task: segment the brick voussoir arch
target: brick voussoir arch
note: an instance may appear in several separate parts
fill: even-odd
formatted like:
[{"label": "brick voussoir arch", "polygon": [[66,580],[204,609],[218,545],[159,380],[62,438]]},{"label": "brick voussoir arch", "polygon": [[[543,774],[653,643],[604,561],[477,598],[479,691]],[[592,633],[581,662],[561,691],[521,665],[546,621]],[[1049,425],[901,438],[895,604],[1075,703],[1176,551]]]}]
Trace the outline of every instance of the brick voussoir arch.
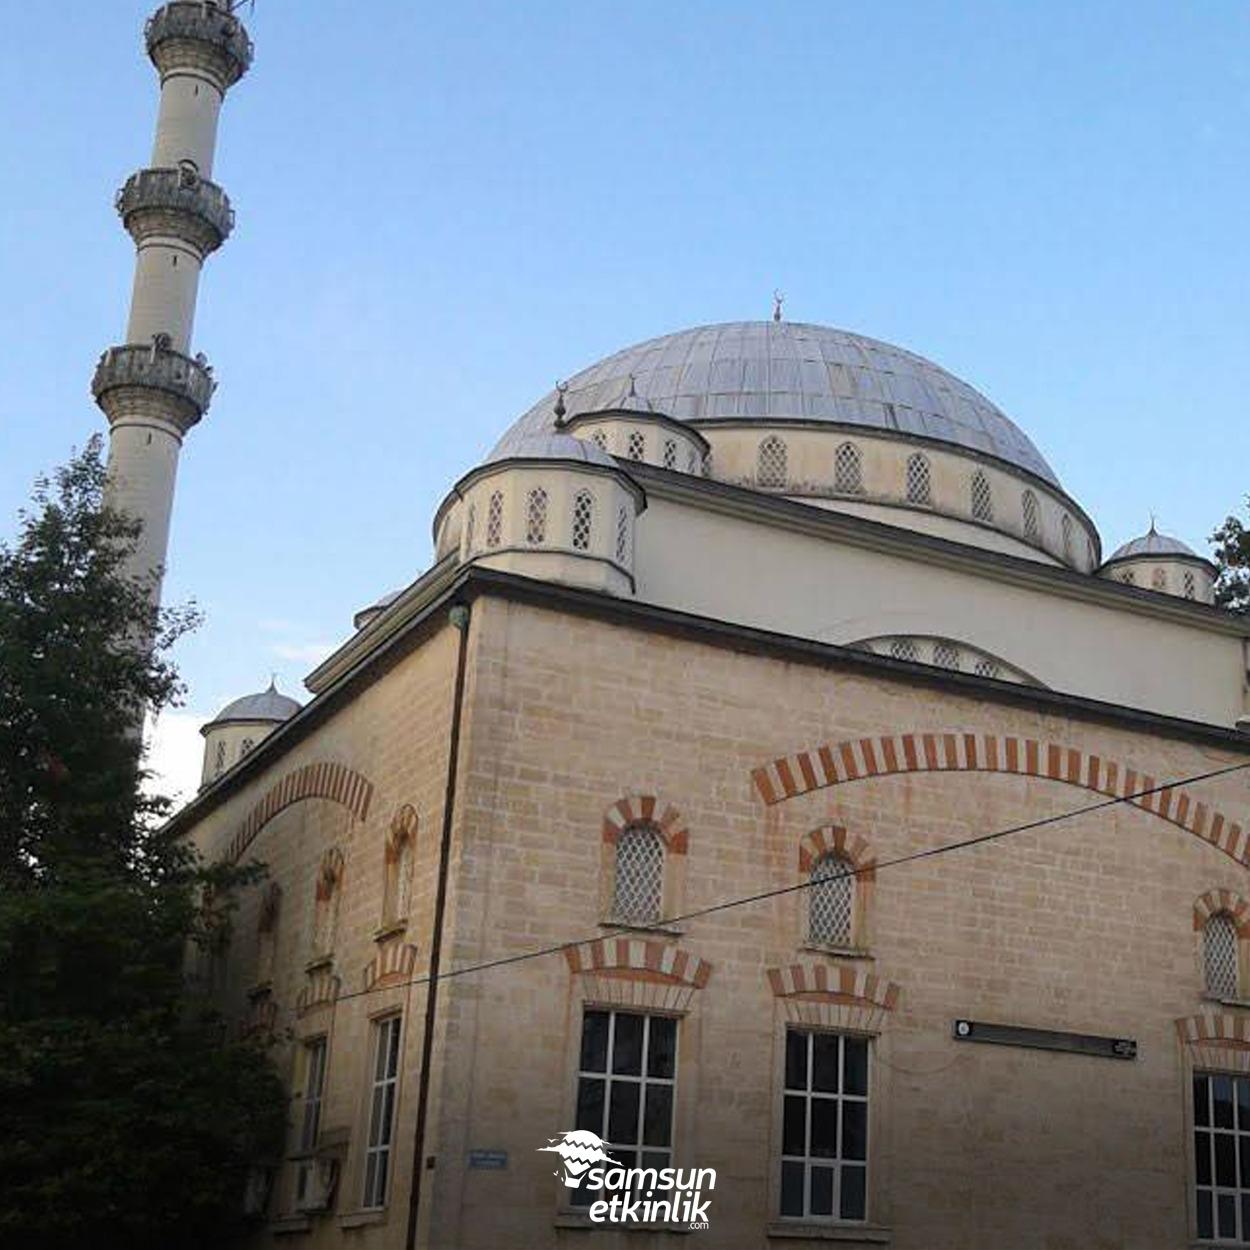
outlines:
[{"label": "brick voussoir arch", "polygon": [[752,780],[764,803],[771,806],[812,791],[870,777],[923,772],[993,772],[1037,777],[1062,782],[1126,801],[1169,822],[1207,842],[1240,863],[1250,865],[1250,841],[1244,828],[1181,787],[1168,787],[1155,793],[1126,798],[1159,785],[1156,776],[1065,744],[1011,736],[957,732],[886,735],[845,740],[780,758],[752,771]]},{"label": "brick voussoir arch", "polygon": [[637,937],[609,937],[565,948],[564,953],[570,972],[580,977],[586,1001],[631,1008],[647,1008],[683,1012],[690,1008],[694,994],[709,982],[713,965],[683,948],[661,940]]},{"label": "brick voussoir arch", "polygon": [[862,969],[827,965],[822,963],[795,963],[786,966],[767,968],[766,973],[774,997],[829,998],[835,1000],[852,1001],[889,1011],[895,1008],[900,990],[896,983],[875,976]]},{"label": "brick voussoir arch", "polygon": [[828,824],[809,831],[799,842],[799,869],[802,874],[810,874],[815,865],[824,855],[832,853],[848,860],[858,876],[870,880],[875,874],[876,858],[870,855],[867,841],[861,836],[848,834],[846,829],[838,825]]},{"label": "brick voussoir arch", "polygon": [[1243,938],[1250,937],[1250,903],[1234,892],[1224,889],[1207,890],[1196,899],[1194,904],[1193,927],[1195,931],[1201,931],[1212,916],[1223,913],[1231,917],[1236,927],[1238,936]]},{"label": "brick voussoir arch", "polygon": [[602,832],[604,842],[614,845],[622,831],[632,824],[645,823],[655,826],[663,839],[667,850],[674,854],[685,854],[688,846],[688,830],[677,808],[653,795],[629,795],[620,799],[609,807],[604,817]]},{"label": "brick voussoir arch", "polygon": [[309,764],[293,770],[272,786],[252,808],[227,847],[227,859],[237,862],[265,825],[289,805],[306,799],[323,798],[336,802],[347,808],[356,819],[365,820],[373,792],[373,784],[361,774],[339,763],[326,761]]}]

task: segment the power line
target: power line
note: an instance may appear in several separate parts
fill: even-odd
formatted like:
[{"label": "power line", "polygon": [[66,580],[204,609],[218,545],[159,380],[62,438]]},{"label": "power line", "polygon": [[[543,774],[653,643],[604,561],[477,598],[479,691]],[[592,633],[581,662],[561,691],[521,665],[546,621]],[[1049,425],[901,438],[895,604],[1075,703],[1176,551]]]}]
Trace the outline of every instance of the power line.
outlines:
[{"label": "power line", "polygon": [[[1017,825],[876,862],[871,868],[853,868],[822,878],[819,884],[896,867],[996,841],[1017,834],[1050,826],[1071,819],[1163,792],[1224,776],[1250,768],[1248,761],[1160,784],[1124,795],[1107,798],[1091,804]],[[334,1001],[340,1002],[375,993],[438,982],[565,952],[590,942],[637,933],[631,926],[616,926],[590,936],[566,941],[441,972],[434,978],[425,975],[384,987],[376,987],[339,995]],[[658,921],[654,927],[663,928],[808,889],[815,883],[811,879],[728,900]]]}]

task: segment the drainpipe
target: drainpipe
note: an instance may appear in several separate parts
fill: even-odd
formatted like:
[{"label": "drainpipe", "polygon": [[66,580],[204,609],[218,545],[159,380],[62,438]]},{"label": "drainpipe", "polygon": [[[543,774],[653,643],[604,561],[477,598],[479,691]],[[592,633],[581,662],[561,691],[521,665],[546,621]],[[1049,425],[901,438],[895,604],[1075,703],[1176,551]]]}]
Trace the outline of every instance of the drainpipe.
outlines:
[{"label": "drainpipe", "polygon": [[422,1178],[425,1169],[425,1146],[428,1111],[431,1060],[433,1046],[454,807],[458,752],[462,714],[470,611],[467,605],[459,604],[449,610],[449,620],[459,635],[448,757],[436,895],[431,937],[426,1009],[425,1013],[406,1239],[405,1250],[415,1250]]}]

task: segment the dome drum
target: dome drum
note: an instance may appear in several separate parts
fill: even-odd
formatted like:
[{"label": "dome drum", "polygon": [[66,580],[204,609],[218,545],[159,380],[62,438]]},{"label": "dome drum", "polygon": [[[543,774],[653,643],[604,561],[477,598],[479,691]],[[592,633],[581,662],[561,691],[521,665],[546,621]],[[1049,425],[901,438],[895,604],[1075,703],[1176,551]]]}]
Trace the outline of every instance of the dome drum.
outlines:
[{"label": "dome drum", "polygon": [[585,413],[566,421],[561,428],[579,439],[588,440],[600,449],[622,460],[639,462],[673,471],[701,476],[709,447],[707,440],[696,430],[661,414],[621,409]]}]

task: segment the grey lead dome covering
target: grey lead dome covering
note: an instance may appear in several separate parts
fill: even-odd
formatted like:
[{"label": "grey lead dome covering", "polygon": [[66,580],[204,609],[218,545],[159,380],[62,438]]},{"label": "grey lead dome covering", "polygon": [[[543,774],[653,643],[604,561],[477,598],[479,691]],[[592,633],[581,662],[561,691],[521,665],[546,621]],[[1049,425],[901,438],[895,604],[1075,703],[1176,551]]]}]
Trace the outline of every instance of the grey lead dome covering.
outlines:
[{"label": "grey lead dome covering", "polygon": [[1107,562],[1134,557],[1163,556],[1179,556],[1194,559],[1203,559],[1191,548],[1180,540],[1151,529],[1148,533],[1125,543],[1113,552]]},{"label": "grey lead dome covering", "polygon": [[497,445],[485,462],[487,464],[514,458],[528,458],[548,460],[560,460],[599,465],[614,469],[618,467],[612,456],[598,447],[594,442],[551,430],[523,431],[514,426],[509,435]]},{"label": "grey lead dome covering", "polygon": [[[763,321],[702,326],[649,340],[610,356],[570,378],[565,398],[568,416],[620,407],[629,393],[632,374],[637,392],[660,413],[696,424],[735,420],[827,422],[839,426],[859,426],[935,439],[997,457],[1059,487],[1059,480],[1028,437],[999,409],[975,389],[928,360],[906,350],[846,331],[806,323]],[[553,429],[556,394],[553,390],[516,422],[492,452],[491,459],[518,454],[514,449],[521,438]]]},{"label": "grey lead dome covering", "polygon": [[233,701],[220,711],[210,724],[217,724],[228,721],[250,720],[280,722],[287,720],[301,709],[300,702],[279,693],[272,684],[267,690],[242,697]]}]

